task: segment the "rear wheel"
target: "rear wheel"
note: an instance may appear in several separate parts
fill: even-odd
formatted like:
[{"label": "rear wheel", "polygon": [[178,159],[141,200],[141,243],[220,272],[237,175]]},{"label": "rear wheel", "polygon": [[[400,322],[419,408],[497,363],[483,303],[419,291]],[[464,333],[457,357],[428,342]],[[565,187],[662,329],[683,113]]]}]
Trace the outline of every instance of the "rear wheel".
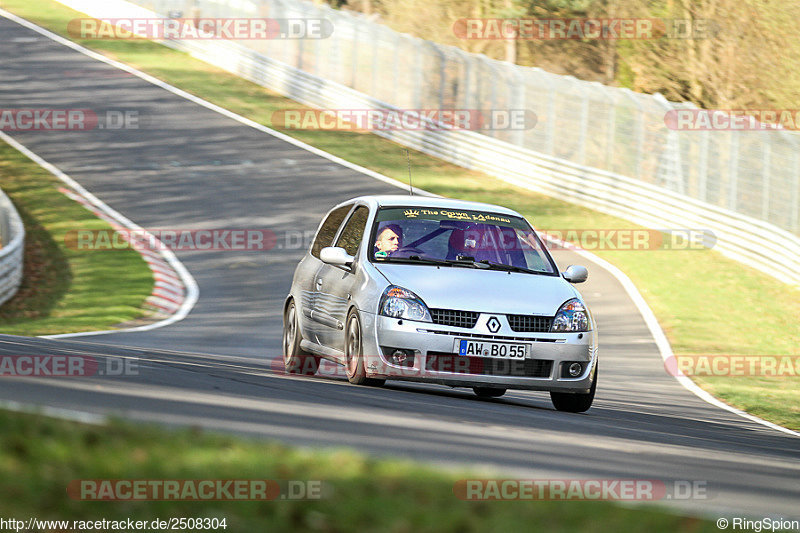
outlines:
[{"label": "rear wheel", "polygon": [[589,393],[566,393],[550,392],[552,402],[555,408],[560,411],[578,413],[587,411],[592,405],[595,395],[598,378],[598,369],[596,365],[594,372],[594,379]]},{"label": "rear wheel", "polygon": [[476,387],[473,387],[473,390],[476,395],[481,398],[494,398],[502,396],[507,392],[506,388],[477,387]]},{"label": "rear wheel", "polygon": [[283,348],[285,369],[287,373],[291,374],[308,375],[313,375],[317,372],[320,361],[320,357],[309,353],[300,347],[302,339],[297,318],[297,313],[294,301],[289,302],[284,315],[283,338]]},{"label": "rear wheel", "polygon": [[345,331],[345,351],[346,373],[350,383],[358,385],[363,385],[380,386],[385,383],[385,379],[368,378],[366,375],[363,350],[363,335],[358,314],[355,310],[351,310],[347,319],[347,325]]}]

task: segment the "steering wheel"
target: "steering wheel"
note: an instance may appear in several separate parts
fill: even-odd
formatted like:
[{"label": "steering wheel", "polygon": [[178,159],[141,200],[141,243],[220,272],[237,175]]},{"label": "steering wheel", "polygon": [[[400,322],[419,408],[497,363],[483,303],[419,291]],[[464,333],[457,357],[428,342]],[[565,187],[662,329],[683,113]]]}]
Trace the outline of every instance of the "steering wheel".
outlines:
[{"label": "steering wheel", "polygon": [[417,248],[409,247],[402,247],[396,251],[391,254],[392,256],[401,257],[409,257],[412,255],[418,255],[422,256],[426,254],[424,251]]}]

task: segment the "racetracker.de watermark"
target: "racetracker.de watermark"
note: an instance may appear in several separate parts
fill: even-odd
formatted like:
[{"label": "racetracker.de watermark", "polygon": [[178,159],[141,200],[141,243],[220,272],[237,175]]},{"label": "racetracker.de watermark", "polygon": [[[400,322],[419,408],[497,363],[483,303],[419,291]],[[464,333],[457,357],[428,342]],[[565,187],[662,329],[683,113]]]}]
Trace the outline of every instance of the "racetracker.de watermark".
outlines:
[{"label": "racetracker.de watermark", "polygon": [[617,18],[565,18],[551,19],[529,18],[463,18],[455,21],[453,28],[454,35],[459,39],[472,40],[641,40],[664,39],[706,39],[715,37],[721,29],[715,21],[708,19]]},{"label": "racetracker.de watermark", "polygon": [[272,126],[276,128],[289,129],[344,131],[423,130],[530,130],[536,126],[538,116],[530,109],[496,109],[488,110],[466,109],[289,109],[272,112]]},{"label": "racetracker.de watermark", "polygon": [[49,132],[60,131],[119,130],[141,129],[141,118],[138,110],[109,110],[97,111],[90,109],[45,109],[37,108],[15,109],[0,108],[0,131],[8,132],[45,131]]},{"label": "racetracker.de watermark", "polygon": [[288,39],[327,39],[333,34],[333,23],[326,19],[304,18],[118,18],[98,19],[94,18],[72,19],[67,26],[67,32],[71,38],[81,39],[123,40],[138,39],[171,40],[263,40]]},{"label": "racetracker.de watermark", "polygon": [[709,500],[707,481],[701,480],[679,480],[673,481],[638,479],[469,479],[456,481],[452,490],[457,498],[468,501],[532,500],[547,501],[649,501],[672,500]]},{"label": "racetracker.de watermark", "polygon": [[67,487],[67,494],[72,500],[91,501],[261,501],[286,500],[318,500],[326,497],[326,486],[319,480],[226,479],[83,479],[71,481]]},{"label": "racetracker.de watermark", "polygon": [[276,235],[273,231],[265,229],[148,229],[134,230],[121,228],[100,230],[82,229],[69,230],[65,235],[65,245],[72,250],[85,251],[110,250],[125,250],[129,249],[155,251],[171,250],[176,251],[268,251],[276,246]]},{"label": "racetracker.de watermark", "polygon": [[716,243],[716,237],[712,230],[704,229],[693,229],[689,228],[653,230],[645,229],[623,229],[601,228],[599,229],[547,229],[538,231],[539,235],[548,242],[547,247],[551,250],[594,250],[641,251],[664,250],[701,250],[713,247]]},{"label": "racetracker.de watermark", "polygon": [[110,356],[98,357],[84,355],[0,355],[0,377],[54,377],[135,376],[139,375],[139,360],[134,358]]},{"label": "racetracker.de watermark", "polygon": [[800,355],[752,355],[707,354],[703,355],[674,355],[665,360],[664,365],[666,372],[673,376],[710,377],[800,377]]},{"label": "racetracker.de watermark", "polygon": [[666,126],[671,130],[684,131],[793,131],[800,130],[800,109],[674,109],[665,113],[664,120]]}]

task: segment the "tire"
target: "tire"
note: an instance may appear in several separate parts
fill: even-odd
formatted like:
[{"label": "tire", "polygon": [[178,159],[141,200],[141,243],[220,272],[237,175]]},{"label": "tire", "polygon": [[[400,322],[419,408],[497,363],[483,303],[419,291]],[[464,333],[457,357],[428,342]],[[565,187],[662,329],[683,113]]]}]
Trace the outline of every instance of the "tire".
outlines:
[{"label": "tire", "polygon": [[478,387],[473,387],[473,390],[476,395],[481,398],[496,398],[502,396],[507,392],[506,388],[479,387]]},{"label": "tire", "polygon": [[579,413],[587,411],[592,405],[595,395],[598,378],[598,369],[596,365],[594,372],[594,379],[589,393],[567,393],[551,392],[550,394],[553,405],[559,411],[575,413]]},{"label": "tire", "polygon": [[288,304],[284,314],[283,329],[283,354],[286,373],[291,374],[310,376],[316,374],[320,363],[320,357],[309,353],[301,348],[302,336],[299,327],[295,303],[292,299]]},{"label": "tire", "polygon": [[349,383],[357,385],[381,386],[385,383],[385,379],[367,378],[365,370],[363,352],[363,339],[362,330],[359,317],[357,311],[351,310],[348,314],[345,330],[345,360],[346,372]]}]

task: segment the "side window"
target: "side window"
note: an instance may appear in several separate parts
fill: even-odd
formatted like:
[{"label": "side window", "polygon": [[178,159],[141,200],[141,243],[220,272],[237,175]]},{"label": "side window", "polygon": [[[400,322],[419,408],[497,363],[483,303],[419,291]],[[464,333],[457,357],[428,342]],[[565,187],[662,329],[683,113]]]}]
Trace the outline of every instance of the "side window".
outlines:
[{"label": "side window", "polygon": [[352,203],[341,207],[331,212],[323,223],[318,232],[312,245],[311,254],[319,259],[321,249],[332,245],[333,238],[345,217],[352,207]]},{"label": "side window", "polygon": [[364,206],[358,206],[344,227],[335,245],[336,246],[344,248],[349,255],[355,256],[363,237],[369,214],[369,209]]}]

